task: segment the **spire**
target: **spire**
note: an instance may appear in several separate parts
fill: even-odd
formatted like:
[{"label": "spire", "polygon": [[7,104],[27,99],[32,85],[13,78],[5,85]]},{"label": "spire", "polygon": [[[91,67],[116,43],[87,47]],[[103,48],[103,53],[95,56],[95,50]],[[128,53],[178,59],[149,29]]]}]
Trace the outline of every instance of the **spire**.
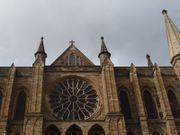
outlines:
[{"label": "spire", "polygon": [[39,56],[37,55],[39,54],[44,55],[46,59],[47,55],[46,52],[45,52],[43,40],[45,38],[41,37],[41,41],[38,49],[36,53],[35,52],[35,57]]},{"label": "spire", "polygon": [[101,51],[98,56],[99,58],[101,54],[107,54],[110,59],[111,54],[109,53],[104,41],[104,37],[102,35],[101,40]]},{"label": "spire", "polygon": [[162,13],[164,16],[165,20],[165,24],[167,36],[169,46],[169,50],[171,62],[173,65],[175,61],[174,58],[175,60],[177,56],[180,55],[180,33],[178,29],[171,19],[168,15],[167,9],[166,11],[165,8],[162,12]]},{"label": "spire", "polygon": [[149,54],[146,55],[148,67],[153,67],[153,63],[152,62]]}]

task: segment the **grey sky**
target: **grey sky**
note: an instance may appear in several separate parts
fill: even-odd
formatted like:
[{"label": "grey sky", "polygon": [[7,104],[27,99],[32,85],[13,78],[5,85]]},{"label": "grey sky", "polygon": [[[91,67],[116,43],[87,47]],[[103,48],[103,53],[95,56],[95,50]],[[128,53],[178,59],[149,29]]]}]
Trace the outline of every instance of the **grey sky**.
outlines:
[{"label": "grey sky", "polygon": [[0,66],[10,66],[13,61],[16,66],[31,66],[34,61],[34,54],[38,47],[40,41],[40,37],[44,36],[44,42],[46,51],[48,55],[47,61],[47,65],[52,63],[68,46],[71,39],[76,41],[75,45],[90,59],[96,64],[99,64],[98,54],[100,49],[100,38],[103,34],[107,46],[112,55],[112,60],[116,66],[129,66],[131,62],[138,66],[146,65],[146,60],[145,56],[148,52],[151,56],[152,60],[160,65],[169,65],[169,54],[167,48],[167,42],[164,24],[164,19],[161,13],[162,9],[167,9],[170,16],[178,28],[180,28],[180,0],[0,0]]}]

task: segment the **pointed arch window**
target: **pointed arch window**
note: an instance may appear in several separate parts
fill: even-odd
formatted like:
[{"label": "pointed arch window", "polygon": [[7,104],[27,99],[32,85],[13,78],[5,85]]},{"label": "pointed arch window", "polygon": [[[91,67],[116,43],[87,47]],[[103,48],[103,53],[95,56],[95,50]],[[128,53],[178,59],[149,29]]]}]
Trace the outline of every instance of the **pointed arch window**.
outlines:
[{"label": "pointed arch window", "polygon": [[72,53],[71,55],[70,53],[69,60],[70,65],[75,65],[76,63],[76,56]]},{"label": "pointed arch window", "polygon": [[3,95],[1,91],[0,92],[0,111],[1,109],[2,103]]},{"label": "pointed arch window", "polygon": [[146,90],[145,90],[143,94],[144,102],[147,113],[148,118],[151,119],[156,119],[157,117],[157,113],[156,106],[151,94]]},{"label": "pointed arch window", "polygon": [[60,131],[59,130],[56,126],[52,125],[50,125],[46,130],[45,135],[61,135]]},{"label": "pointed arch window", "polygon": [[20,92],[17,98],[16,103],[15,114],[14,112],[15,116],[14,114],[14,120],[23,120],[24,118],[25,111],[26,105],[26,94],[23,90],[22,92]]},{"label": "pointed arch window", "polygon": [[105,135],[105,131],[104,130],[101,126],[96,124],[97,125],[92,126],[88,132],[88,135]]},{"label": "pointed arch window", "polygon": [[172,90],[168,90],[168,94],[167,92],[168,96],[168,97],[170,104],[173,115],[175,118],[180,118],[180,110],[177,99],[175,94]]},{"label": "pointed arch window", "polygon": [[81,128],[76,125],[72,125],[66,132],[65,135],[83,135]]},{"label": "pointed arch window", "polygon": [[156,131],[154,132],[153,133],[152,135],[161,135]]},{"label": "pointed arch window", "polygon": [[127,133],[127,135],[134,135],[134,134],[130,129]]},{"label": "pointed arch window", "polygon": [[119,96],[120,100],[120,105],[122,112],[124,115],[125,119],[131,119],[132,118],[131,113],[129,101],[128,96],[128,94],[123,90],[122,89]]},{"label": "pointed arch window", "polygon": [[80,58],[81,57],[77,56],[77,65],[80,65]]}]

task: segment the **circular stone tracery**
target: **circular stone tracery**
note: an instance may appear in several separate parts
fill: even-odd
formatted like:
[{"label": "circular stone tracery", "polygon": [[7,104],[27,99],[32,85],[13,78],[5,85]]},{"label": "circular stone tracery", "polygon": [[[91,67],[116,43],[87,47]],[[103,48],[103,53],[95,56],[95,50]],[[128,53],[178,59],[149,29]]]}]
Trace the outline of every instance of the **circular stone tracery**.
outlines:
[{"label": "circular stone tracery", "polygon": [[83,120],[89,118],[94,112],[97,107],[97,95],[95,90],[91,88],[93,87],[90,85],[85,81],[84,81],[77,79],[68,79],[66,80],[55,85],[55,86],[52,90],[49,96],[49,102],[52,109],[56,116],[63,120]]}]

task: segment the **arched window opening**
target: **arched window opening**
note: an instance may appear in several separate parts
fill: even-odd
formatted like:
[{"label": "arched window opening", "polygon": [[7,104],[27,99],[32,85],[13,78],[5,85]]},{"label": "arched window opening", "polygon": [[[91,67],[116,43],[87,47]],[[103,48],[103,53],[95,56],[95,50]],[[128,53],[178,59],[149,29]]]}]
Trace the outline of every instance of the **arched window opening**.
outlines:
[{"label": "arched window opening", "polygon": [[0,92],[0,111],[1,109],[2,103],[3,95],[1,91]]},{"label": "arched window opening", "polygon": [[130,106],[128,98],[128,94],[124,91],[122,90],[120,93],[120,97],[119,95],[120,101],[120,105],[122,112],[124,115],[125,119],[131,119],[132,118],[131,113]]},{"label": "arched window opening", "polygon": [[134,134],[130,129],[127,133],[127,135],[134,135]]},{"label": "arched window opening", "polygon": [[100,126],[96,124],[97,125],[92,126],[89,131],[88,134],[89,135],[105,135],[105,133],[104,129]]},{"label": "arched window opening", "polygon": [[80,58],[81,57],[77,56],[77,65],[80,65]]},{"label": "arched window opening", "polygon": [[15,111],[14,120],[24,120],[24,117],[26,105],[26,94],[23,90],[22,92],[20,92],[17,98]]},{"label": "arched window opening", "polygon": [[73,125],[67,130],[65,135],[83,135],[81,128],[76,125]]},{"label": "arched window opening", "polygon": [[145,90],[143,94],[144,102],[146,108],[147,114],[149,119],[156,119],[157,117],[157,112],[154,100],[153,99],[151,94],[146,90]]},{"label": "arched window opening", "polygon": [[61,135],[60,131],[59,130],[56,126],[52,125],[50,125],[46,130],[45,135]]},{"label": "arched window opening", "polygon": [[69,64],[72,65],[76,65],[76,56],[73,54],[72,53],[69,57]]},{"label": "arched window opening", "polygon": [[176,96],[172,90],[168,90],[168,97],[172,112],[174,117],[176,118],[180,118],[180,110]]},{"label": "arched window opening", "polygon": [[153,133],[152,135],[161,135],[156,131],[154,132]]},{"label": "arched window opening", "polygon": [[17,131],[16,135],[20,135],[19,131],[18,133]]},{"label": "arched window opening", "polygon": [[65,64],[68,65],[69,65],[69,59],[67,55],[65,58]]}]

